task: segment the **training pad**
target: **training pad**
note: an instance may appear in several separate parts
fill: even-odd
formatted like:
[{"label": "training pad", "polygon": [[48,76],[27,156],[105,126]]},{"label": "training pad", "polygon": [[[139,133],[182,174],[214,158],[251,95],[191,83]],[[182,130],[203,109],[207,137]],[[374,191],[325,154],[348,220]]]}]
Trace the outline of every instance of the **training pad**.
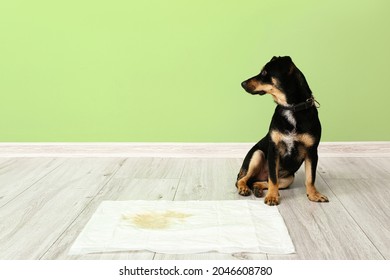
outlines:
[{"label": "training pad", "polygon": [[294,247],[282,217],[276,207],[267,206],[261,201],[234,200],[234,201],[103,201],[76,240],[69,252],[70,255],[122,251],[146,250],[159,253],[176,254],[184,254],[216,251],[222,253],[235,253],[242,252],[255,253],[288,254],[294,252]]}]

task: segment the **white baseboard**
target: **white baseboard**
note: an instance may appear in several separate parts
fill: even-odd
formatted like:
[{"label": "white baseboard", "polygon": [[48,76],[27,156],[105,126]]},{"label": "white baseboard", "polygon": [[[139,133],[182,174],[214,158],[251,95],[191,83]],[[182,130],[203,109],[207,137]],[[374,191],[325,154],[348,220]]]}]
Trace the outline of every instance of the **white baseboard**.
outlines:
[{"label": "white baseboard", "polygon": [[[0,143],[0,157],[156,157],[201,158],[243,158],[254,143]],[[319,157],[390,157],[390,142],[322,142],[319,147]]]}]

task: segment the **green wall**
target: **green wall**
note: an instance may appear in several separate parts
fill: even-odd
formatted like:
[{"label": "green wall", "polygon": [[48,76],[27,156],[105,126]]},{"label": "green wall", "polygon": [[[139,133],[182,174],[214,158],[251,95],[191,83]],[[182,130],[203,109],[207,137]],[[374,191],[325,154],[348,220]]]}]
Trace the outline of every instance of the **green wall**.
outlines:
[{"label": "green wall", "polygon": [[270,96],[249,96],[240,87],[241,81],[255,74],[274,55],[290,55],[305,75],[316,97],[321,104],[320,115],[323,127],[323,141],[355,141],[390,140],[389,117],[390,92],[388,85],[390,77],[390,0],[275,1],[247,0],[233,1],[199,0],[150,0],[146,1],[118,0],[97,1],[69,0],[65,1],[41,0],[13,0],[0,3],[0,141],[72,141],[231,142],[255,142],[265,134],[275,105]]}]

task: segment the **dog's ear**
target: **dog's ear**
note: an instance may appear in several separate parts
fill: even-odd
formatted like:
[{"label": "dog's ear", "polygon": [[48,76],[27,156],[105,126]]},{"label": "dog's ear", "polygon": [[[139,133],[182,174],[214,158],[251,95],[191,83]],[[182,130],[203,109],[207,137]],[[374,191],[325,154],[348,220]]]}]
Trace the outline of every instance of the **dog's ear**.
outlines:
[{"label": "dog's ear", "polygon": [[293,64],[292,70],[292,74],[294,75],[298,82],[300,88],[305,94],[308,98],[311,96],[312,92],[307,82],[305,77],[301,71],[294,65]]},{"label": "dog's ear", "polygon": [[292,62],[289,68],[288,75],[291,76],[294,72],[296,68],[296,67]]},{"label": "dog's ear", "polygon": [[280,56],[276,57],[278,56],[273,56],[271,60],[269,61],[273,61],[277,59],[283,59],[281,60],[286,61],[292,63],[292,60],[290,56],[286,56],[282,57]]}]

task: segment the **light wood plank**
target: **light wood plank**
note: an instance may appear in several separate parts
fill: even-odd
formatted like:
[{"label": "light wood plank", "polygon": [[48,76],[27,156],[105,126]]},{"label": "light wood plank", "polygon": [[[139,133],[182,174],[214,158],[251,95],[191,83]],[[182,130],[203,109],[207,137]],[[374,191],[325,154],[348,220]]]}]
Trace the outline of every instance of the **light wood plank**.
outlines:
[{"label": "light wood plank", "polygon": [[356,222],[365,234],[385,259],[390,259],[390,207],[389,203],[390,197],[390,179],[379,179],[327,179],[328,184],[332,190],[337,196],[348,213]]},{"label": "light wood plank", "polygon": [[231,178],[235,180],[239,171],[240,167],[242,163],[242,159],[233,158],[211,158],[213,159],[205,158],[193,158],[186,160],[182,176],[182,178],[201,178],[199,177],[208,178],[214,178],[215,176],[226,178]]},{"label": "light wood plank", "polygon": [[[179,179],[183,171],[185,161],[183,160],[172,158],[144,158],[139,160],[138,166],[130,166],[134,170],[134,178],[159,179]],[[126,165],[121,171],[127,170]],[[121,172],[118,176],[122,174]]]},{"label": "light wood plank", "polygon": [[310,202],[306,197],[304,183],[304,173],[302,167],[297,174],[295,181],[292,186],[288,189],[281,191],[281,203],[278,207],[280,212],[284,219],[296,249],[296,254],[286,255],[269,255],[268,259],[383,259],[383,257],[362,230],[360,226],[349,214],[322,178],[318,176],[316,183],[318,190],[328,196],[330,203],[320,203]]},{"label": "light wood plank", "polygon": [[193,200],[228,200],[249,199],[238,195],[234,182],[236,182],[231,178],[215,177],[206,180],[203,178],[182,178],[180,181],[178,190],[174,200],[180,201]]},{"label": "light wood plank", "polygon": [[180,178],[184,165],[184,160],[180,160],[172,158],[127,158],[122,167],[115,175],[115,178],[121,178],[156,179],[176,179]]},{"label": "light wood plank", "polygon": [[63,163],[63,159],[43,158],[14,158],[12,159],[3,159],[0,163],[0,208],[7,204],[47,175]]},{"label": "light wood plank", "polygon": [[342,204],[372,242],[386,259],[390,259],[389,247],[385,244],[390,244],[389,234],[389,226],[390,222],[388,204],[390,197],[389,191],[390,187],[390,158],[361,158],[357,159],[351,158],[335,159],[323,159],[324,165],[324,170],[321,174],[326,180],[332,190],[339,198]]},{"label": "light wood plank", "polygon": [[385,175],[387,179],[389,175],[390,177],[390,158],[365,158],[365,162],[367,162],[367,166],[363,167],[366,168],[373,168],[381,170],[387,172],[383,175]]},{"label": "light wood plank", "polygon": [[49,174],[43,179],[21,194],[14,200],[1,208],[0,213],[1,228],[0,235],[0,259],[37,259],[42,256],[59,236],[80,213],[91,200],[110,179],[110,178],[118,169],[123,161],[123,159],[85,159],[69,159],[59,168]]},{"label": "light wood plank", "polygon": [[226,200],[243,199],[243,197],[238,194],[235,185],[236,177],[239,171],[240,165],[240,160],[234,159],[187,159],[175,198],[175,200]]},{"label": "light wood plank", "polygon": [[[366,179],[371,178],[381,178],[385,177],[389,175],[389,171],[385,170],[385,163],[380,169],[379,165],[372,164],[372,160],[367,161],[367,158],[345,158],[342,157],[338,158],[319,158],[319,164],[318,171],[321,176],[325,179],[329,178],[350,179],[362,178]],[[390,158],[385,161],[390,163]]]}]

